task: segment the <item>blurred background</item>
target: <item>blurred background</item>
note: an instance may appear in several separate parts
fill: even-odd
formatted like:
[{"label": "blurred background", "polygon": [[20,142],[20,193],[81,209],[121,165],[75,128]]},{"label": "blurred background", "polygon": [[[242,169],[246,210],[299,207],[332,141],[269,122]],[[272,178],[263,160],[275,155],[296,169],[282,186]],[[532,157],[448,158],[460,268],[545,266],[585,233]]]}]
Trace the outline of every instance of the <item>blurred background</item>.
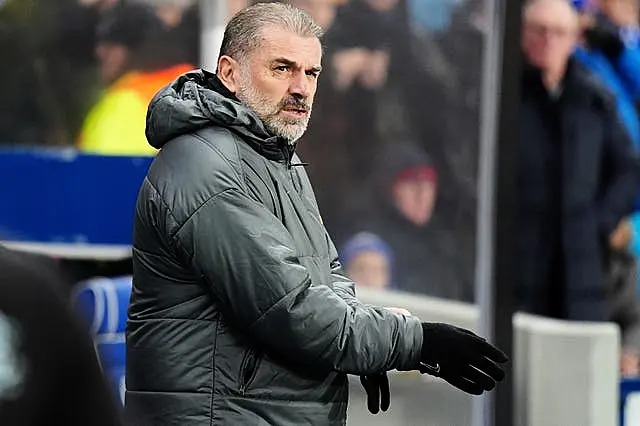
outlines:
[{"label": "blurred background", "polygon": [[[310,127],[297,146],[315,189],[324,222],[339,249],[345,269],[368,302],[389,305],[390,299],[426,319],[440,319],[477,329],[478,315],[475,303],[477,223],[484,57],[491,25],[489,0],[290,0],[291,4],[308,11],[326,31],[323,70]],[[93,336],[105,372],[118,398],[124,393],[123,335],[131,272],[130,245],[133,208],[139,186],[154,155],[144,136],[146,108],[154,93],[184,72],[206,65],[203,58],[217,57],[218,46],[209,44],[229,16],[254,1],[243,0],[0,0],[0,241],[36,268],[61,277],[65,298]],[[637,261],[640,254],[640,222],[632,211],[612,231],[605,243],[606,261],[597,280],[605,290],[606,319],[599,323],[576,322],[568,310],[546,309],[560,299],[571,305],[571,292],[548,290],[539,304],[518,303],[519,310],[536,316],[516,316],[516,425],[595,426],[640,424],[635,392],[639,390],[640,317]],[[640,121],[638,111],[640,68],[616,67],[620,48],[634,55],[640,40],[638,0],[597,0],[569,4],[580,16],[580,39],[574,46],[553,1],[524,20],[523,59],[543,43],[550,61],[579,61],[614,94],[630,141],[640,147]],[[384,416],[369,417],[357,385],[353,390],[349,424],[470,425],[473,417],[472,400],[433,380],[413,375],[392,376],[392,411]],[[514,233],[529,249],[516,252],[532,267],[516,271],[516,280],[538,273],[546,258],[532,247],[542,244],[526,220],[518,216]],[[586,167],[583,155],[561,159],[566,167]],[[527,199],[535,209],[549,200]],[[559,113],[552,105],[542,111],[551,117]],[[548,188],[562,185],[560,171]],[[531,88],[523,76],[525,94]]]}]

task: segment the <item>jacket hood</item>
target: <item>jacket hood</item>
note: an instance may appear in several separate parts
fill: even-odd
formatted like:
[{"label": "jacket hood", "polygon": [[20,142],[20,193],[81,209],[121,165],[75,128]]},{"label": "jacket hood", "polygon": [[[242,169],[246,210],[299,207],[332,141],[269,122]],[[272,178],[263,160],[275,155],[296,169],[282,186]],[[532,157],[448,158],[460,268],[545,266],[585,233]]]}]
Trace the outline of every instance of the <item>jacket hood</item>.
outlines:
[{"label": "jacket hood", "polygon": [[207,126],[218,126],[227,128],[238,134],[255,149],[268,158],[279,160],[293,155],[293,148],[283,139],[270,135],[255,112],[238,100],[220,81],[216,75],[204,70],[196,70],[182,75],[155,95],[148,108],[146,124],[146,135],[149,142],[154,148],[160,149],[169,141],[179,136],[197,131]]}]

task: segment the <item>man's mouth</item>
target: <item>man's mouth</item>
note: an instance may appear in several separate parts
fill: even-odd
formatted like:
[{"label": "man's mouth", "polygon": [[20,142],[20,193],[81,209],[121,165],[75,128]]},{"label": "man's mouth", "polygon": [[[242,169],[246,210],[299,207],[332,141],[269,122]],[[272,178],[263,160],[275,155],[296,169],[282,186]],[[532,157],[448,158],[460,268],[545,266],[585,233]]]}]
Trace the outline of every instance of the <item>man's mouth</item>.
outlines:
[{"label": "man's mouth", "polygon": [[308,109],[300,107],[286,107],[281,110],[291,115],[293,115],[297,117],[305,117],[308,113]]}]

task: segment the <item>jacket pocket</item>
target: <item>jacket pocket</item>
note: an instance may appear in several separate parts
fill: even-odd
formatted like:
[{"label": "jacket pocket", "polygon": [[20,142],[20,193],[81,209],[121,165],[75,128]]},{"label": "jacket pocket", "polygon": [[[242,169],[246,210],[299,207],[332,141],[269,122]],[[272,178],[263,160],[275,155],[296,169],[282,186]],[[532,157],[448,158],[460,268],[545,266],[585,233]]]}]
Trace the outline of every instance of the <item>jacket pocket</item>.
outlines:
[{"label": "jacket pocket", "polygon": [[251,349],[247,349],[244,354],[240,367],[239,388],[240,393],[244,395],[255,378],[258,368],[260,362],[260,358],[256,352]]}]

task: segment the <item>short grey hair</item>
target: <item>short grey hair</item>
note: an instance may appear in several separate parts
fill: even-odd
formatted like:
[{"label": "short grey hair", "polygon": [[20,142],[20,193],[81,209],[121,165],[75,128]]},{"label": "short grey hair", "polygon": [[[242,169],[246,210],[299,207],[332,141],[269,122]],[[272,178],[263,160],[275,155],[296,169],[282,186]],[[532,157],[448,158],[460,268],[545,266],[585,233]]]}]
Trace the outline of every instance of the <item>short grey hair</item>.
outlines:
[{"label": "short grey hair", "polygon": [[314,37],[320,39],[324,33],[321,27],[305,12],[291,5],[283,3],[257,3],[242,10],[232,17],[226,27],[220,51],[220,56],[226,55],[237,60],[245,58],[261,45],[261,32],[264,28],[273,27],[289,31],[301,37],[308,38]]}]

